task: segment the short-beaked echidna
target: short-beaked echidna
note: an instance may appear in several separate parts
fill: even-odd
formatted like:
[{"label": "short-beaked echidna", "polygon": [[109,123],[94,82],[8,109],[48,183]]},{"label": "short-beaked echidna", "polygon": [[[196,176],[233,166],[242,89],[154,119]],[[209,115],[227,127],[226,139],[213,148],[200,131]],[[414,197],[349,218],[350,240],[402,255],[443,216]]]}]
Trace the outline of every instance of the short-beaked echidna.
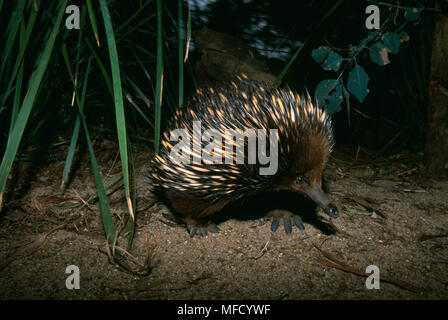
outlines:
[{"label": "short-beaked echidna", "polygon": [[[286,190],[302,193],[316,202],[330,216],[335,217],[339,215],[336,207],[332,205],[322,188],[322,173],[334,144],[332,124],[327,112],[313,103],[309,95],[299,95],[288,89],[280,89],[258,81],[248,80],[244,75],[225,85],[198,89],[193,96],[182,108],[177,110],[162,137],[160,150],[153,160],[150,176],[155,188],[170,203],[171,207],[186,225],[192,237],[196,232],[206,236],[208,231],[218,231],[216,225],[210,224],[209,216],[220,211],[230,202],[262,192]],[[248,146],[249,138],[240,140],[234,138],[230,164],[225,159],[227,148],[223,146],[227,132],[241,132],[249,129],[256,129],[257,138],[261,135],[259,129],[265,129],[267,142],[272,134],[278,142],[276,148],[269,144],[264,155],[270,153],[271,158],[277,160],[277,171],[273,174],[261,174],[260,168],[267,167],[258,161],[249,163],[250,153],[255,151]],[[286,231],[291,231],[291,220],[302,230],[303,225],[299,217],[287,212],[284,217]],[[190,148],[185,148],[176,155],[182,155],[183,162],[173,158],[174,146],[184,139]],[[203,151],[210,145],[217,147],[208,154],[223,161],[215,161],[200,159]],[[224,137],[220,140],[203,134],[208,129],[212,129]],[[272,222],[271,229],[276,230],[278,222],[278,211]],[[243,163],[235,163],[238,155],[243,157]],[[236,147],[242,143],[245,147],[243,152]],[[200,124],[200,129],[193,129],[195,122]],[[185,132],[185,136],[178,135],[179,129]]]}]

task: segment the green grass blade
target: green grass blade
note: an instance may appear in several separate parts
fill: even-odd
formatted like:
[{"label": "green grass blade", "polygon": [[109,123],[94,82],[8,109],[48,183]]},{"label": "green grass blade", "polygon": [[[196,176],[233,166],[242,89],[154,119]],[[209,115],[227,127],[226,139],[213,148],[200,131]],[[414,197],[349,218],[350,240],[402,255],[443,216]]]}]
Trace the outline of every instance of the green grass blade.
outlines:
[{"label": "green grass blade", "polygon": [[73,85],[75,85],[73,74],[70,63],[66,43],[63,43],[62,45],[61,52],[65,63],[69,74],[70,76],[71,82],[72,80]]},{"label": "green grass blade", "polygon": [[14,43],[16,40],[18,31],[21,24],[23,20],[23,13],[25,5],[25,0],[19,0],[14,11],[13,11],[11,19],[9,20],[9,24],[7,30],[8,35],[4,50],[3,49],[2,61],[0,67],[0,75],[2,78],[6,76],[5,68],[9,59],[12,59],[14,55],[12,53]]},{"label": "green grass blade", "polygon": [[19,51],[12,73],[10,77],[8,86],[6,90],[3,94],[2,100],[0,105],[4,105],[5,102],[9,95],[10,95],[12,86],[15,80],[16,75],[21,63],[30,39],[34,26],[37,17],[37,13],[35,10],[31,10],[30,16],[25,30],[25,36],[21,39]]},{"label": "green grass blade", "polygon": [[19,111],[19,106],[21,97],[23,76],[24,66],[23,64],[22,64],[19,70],[18,76],[17,76],[15,92],[13,106],[11,117],[10,132],[9,130],[8,140],[12,137],[13,127],[16,122]]},{"label": "green grass blade", "polygon": [[14,160],[30,114],[35,101],[37,97],[38,90],[52,54],[54,45],[65,10],[67,4],[67,0],[64,0],[59,2],[59,9],[51,32],[46,42],[42,53],[39,57],[39,61],[36,61],[36,68],[31,77],[29,82],[29,86],[12,132],[11,140],[6,149],[0,166],[0,208],[2,208],[4,192],[8,176]]},{"label": "green grass blade", "polygon": [[130,77],[126,76],[126,80],[134,89],[137,95],[146,105],[149,108],[151,104],[150,100],[135,83]]},{"label": "green grass blade", "polygon": [[154,134],[155,146],[155,152],[158,153],[159,149],[160,141],[161,119],[161,105],[162,101],[163,79],[163,61],[162,22],[162,4],[161,0],[157,0],[157,56],[156,79],[156,84],[155,107],[155,130]]},{"label": "green grass blade", "polygon": [[123,23],[117,28],[115,32],[118,33],[137,17],[146,6],[151,3],[151,0],[150,0],[148,1],[147,1],[136,11]]},{"label": "green grass blade", "polygon": [[9,145],[11,137],[13,136],[12,134],[14,125],[16,122],[19,111],[19,107],[21,96],[22,89],[23,73],[24,67],[22,63],[17,79],[15,93],[12,111],[11,116],[11,120],[9,133],[8,138],[8,142],[7,144]]},{"label": "green grass blade", "polygon": [[126,33],[120,34],[120,35],[117,40],[117,43],[121,42],[122,40],[127,39],[129,35],[135,32],[135,30],[137,30],[143,26],[147,24],[150,19],[153,19],[154,15],[151,15],[139,21],[139,23],[128,30],[127,29]]},{"label": "green grass blade", "polygon": [[60,188],[64,189],[67,183],[72,164],[79,135],[80,126],[81,122],[80,124],[79,114],[76,119],[75,124],[73,129],[69,147],[65,163]]},{"label": "green grass blade", "polygon": [[100,5],[107,37],[111,66],[113,87],[117,129],[119,144],[125,190],[125,195],[130,215],[134,219],[134,213],[130,193],[130,188],[128,158],[128,152],[126,126],[121,79],[120,72],[120,68],[112,23],[107,5],[106,0],[100,0]]},{"label": "green grass blade", "polygon": [[[153,124],[144,113],[137,104],[133,101],[132,97],[129,93],[125,93],[125,95],[127,99],[148,124],[151,128],[155,128]],[[126,79],[129,84],[133,87],[136,92],[138,97],[143,100],[148,107],[149,109],[150,105],[150,99],[146,97],[140,89],[130,78],[126,76]]]},{"label": "green grass blade", "polygon": [[[144,64],[141,60],[138,54],[133,50],[132,51],[133,55],[138,65],[141,70],[145,75],[146,79],[148,80],[151,85],[152,93],[155,94],[155,90],[152,79],[150,75],[150,71],[146,68],[145,68]],[[153,61],[156,61],[156,57],[149,54],[147,55],[155,60]],[[144,50],[143,53],[144,51],[146,55],[146,53]],[[138,46],[135,47],[138,48]]]},{"label": "green grass blade", "polygon": [[188,11],[187,18],[187,24],[186,49],[185,54],[184,63],[187,61],[188,57],[190,41],[191,41],[191,8],[188,0],[187,2]]},{"label": "green grass blade", "polygon": [[89,39],[85,39],[87,45],[91,51],[93,56],[94,56],[95,60],[96,61],[105,80],[106,84],[107,87],[112,97],[114,97],[113,92],[112,85],[112,81],[103,63],[98,55],[95,50]]},{"label": "green grass blade", "polygon": [[[137,193],[135,179],[134,160],[131,152],[129,156],[130,158],[130,162],[129,160],[131,176],[133,178],[131,182],[132,189],[131,190],[131,196],[133,208],[137,208],[136,197]],[[128,219],[125,229],[128,233],[128,241],[127,250],[129,251],[132,245],[135,233],[135,219]]]},{"label": "green grass blade", "polygon": [[[85,201],[86,202],[80,201],[76,202],[76,203],[64,205],[57,207],[60,209],[70,209],[77,208],[82,206],[86,203],[90,203],[94,201],[99,199],[98,192],[98,191],[89,196]],[[122,176],[121,176],[118,178],[108,186],[105,188],[106,194],[113,188],[122,183]],[[112,190],[111,193],[116,191]]]},{"label": "green grass blade", "polygon": [[[79,32],[77,47],[76,65],[76,69],[74,77],[74,92],[76,98],[76,96],[77,87],[79,72],[80,58],[82,49],[81,46],[83,37],[84,29],[85,28],[81,28]],[[86,11],[86,6],[84,5],[82,6],[81,21],[85,21]]]},{"label": "green grass blade", "polygon": [[100,209],[106,237],[110,245],[112,246],[115,239],[115,230],[109,204],[108,199],[101,176],[91,141],[90,136],[83,112],[83,108],[85,100],[89,71],[90,73],[90,64],[91,60],[89,60],[84,81],[81,97],[78,101],[80,102],[77,103],[81,121],[85,134],[88,148],[90,156],[96,186],[98,195]]},{"label": "green grass blade", "polygon": [[151,128],[154,128],[153,123],[151,122],[140,108],[133,100],[129,94],[126,94],[126,97],[129,102],[136,110],[148,124]]},{"label": "green grass blade", "polygon": [[[62,177],[61,185],[61,189],[64,189],[67,182],[73,158],[79,135],[80,125],[81,125],[79,117],[79,113],[78,113],[73,130],[68,151]],[[67,51],[65,43],[62,49],[62,54],[71,80],[72,80],[75,92],[77,91],[76,85],[71,68]],[[82,104],[80,107],[82,111],[83,106]]]},{"label": "green grass blade", "polygon": [[[100,43],[99,38],[97,24],[94,10],[92,5],[91,0],[86,0],[89,17],[94,35],[97,43],[97,46],[100,47]],[[82,21],[84,21],[83,19]]]},{"label": "green grass blade", "polygon": [[[79,114],[78,112],[72,134],[68,151],[63,171],[60,188],[64,189],[68,181],[69,175],[71,168],[76,147],[79,135],[80,128],[81,122],[80,124]],[[81,43],[83,35],[83,28],[79,32],[79,33],[76,63],[76,70],[75,77],[72,73],[68,55],[65,43],[64,43],[62,52],[67,69],[69,73],[70,78],[73,83],[74,96],[77,98],[77,87],[79,71],[80,57],[81,47]],[[86,7],[83,5],[81,17],[82,21],[84,21],[86,12]],[[84,107],[80,105],[81,109]]]},{"label": "green grass blade", "polygon": [[182,5],[183,1],[182,0],[178,0],[178,19],[177,23],[178,31],[178,78],[178,105],[179,107],[183,105],[183,98],[184,92],[183,94],[184,84],[183,82],[184,78],[184,70],[183,66],[184,62],[183,49],[183,24],[182,9]]}]

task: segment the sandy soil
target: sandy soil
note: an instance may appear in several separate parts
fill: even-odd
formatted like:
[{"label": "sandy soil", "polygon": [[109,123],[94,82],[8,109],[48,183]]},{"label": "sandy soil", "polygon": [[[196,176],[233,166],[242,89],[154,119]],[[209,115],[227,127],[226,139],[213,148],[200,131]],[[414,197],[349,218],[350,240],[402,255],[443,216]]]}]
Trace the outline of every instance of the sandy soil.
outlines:
[{"label": "sandy soil", "polygon": [[[130,254],[142,265],[150,252],[150,273],[144,276],[125,272],[109,261],[98,205],[95,201],[70,209],[60,207],[85,201],[96,191],[87,155],[79,159],[73,180],[65,192],[60,192],[59,185],[64,163],[65,147],[59,147],[49,164],[17,163],[8,183],[7,205],[0,217],[0,299],[243,299],[448,299],[448,202],[448,182],[429,179],[425,174],[419,155],[403,153],[373,161],[361,151],[355,161],[355,150],[339,147],[333,154],[325,174],[330,196],[341,208],[341,217],[331,220],[320,209],[315,212],[302,202],[276,195],[262,199],[272,204],[293,205],[304,220],[305,231],[294,230],[289,236],[282,227],[272,234],[269,222],[258,210],[267,203],[249,201],[223,221],[218,225],[222,232],[206,237],[190,237],[184,227],[173,224],[162,215],[169,211],[160,201],[138,212],[135,238]],[[106,140],[95,145],[106,186],[119,178],[120,168],[112,142]],[[137,174],[138,206],[142,207],[153,202],[151,187],[144,175],[152,155],[141,148],[136,151],[135,165]],[[118,217],[125,217],[126,211],[122,188],[116,188],[110,196],[111,211]],[[367,290],[364,272],[368,265],[377,265],[380,271],[380,290]],[[80,290],[66,289],[66,268],[71,264],[80,268]],[[132,268],[141,272],[149,269],[131,263]],[[236,216],[251,211],[250,218],[240,219]]]}]

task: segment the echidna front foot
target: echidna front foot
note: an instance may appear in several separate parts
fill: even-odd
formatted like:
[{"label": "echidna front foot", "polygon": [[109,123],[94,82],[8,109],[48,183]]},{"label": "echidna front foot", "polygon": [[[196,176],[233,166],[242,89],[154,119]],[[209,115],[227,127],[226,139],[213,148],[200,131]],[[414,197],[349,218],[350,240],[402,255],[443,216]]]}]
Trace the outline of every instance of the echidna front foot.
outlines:
[{"label": "echidna front foot", "polygon": [[284,227],[286,234],[291,234],[293,225],[295,225],[300,230],[304,230],[305,228],[302,221],[300,217],[291,212],[286,210],[277,209],[268,212],[266,216],[271,217],[271,231],[275,233],[278,228],[281,220],[283,220]]}]

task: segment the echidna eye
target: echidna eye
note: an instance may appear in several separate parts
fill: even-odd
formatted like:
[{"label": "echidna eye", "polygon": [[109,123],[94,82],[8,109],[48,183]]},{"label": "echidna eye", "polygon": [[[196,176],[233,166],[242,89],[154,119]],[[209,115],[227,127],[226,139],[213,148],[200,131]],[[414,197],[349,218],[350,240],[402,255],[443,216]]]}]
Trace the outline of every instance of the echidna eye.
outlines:
[{"label": "echidna eye", "polygon": [[301,184],[305,182],[305,179],[303,175],[298,175],[296,178],[296,182],[300,184]]}]

